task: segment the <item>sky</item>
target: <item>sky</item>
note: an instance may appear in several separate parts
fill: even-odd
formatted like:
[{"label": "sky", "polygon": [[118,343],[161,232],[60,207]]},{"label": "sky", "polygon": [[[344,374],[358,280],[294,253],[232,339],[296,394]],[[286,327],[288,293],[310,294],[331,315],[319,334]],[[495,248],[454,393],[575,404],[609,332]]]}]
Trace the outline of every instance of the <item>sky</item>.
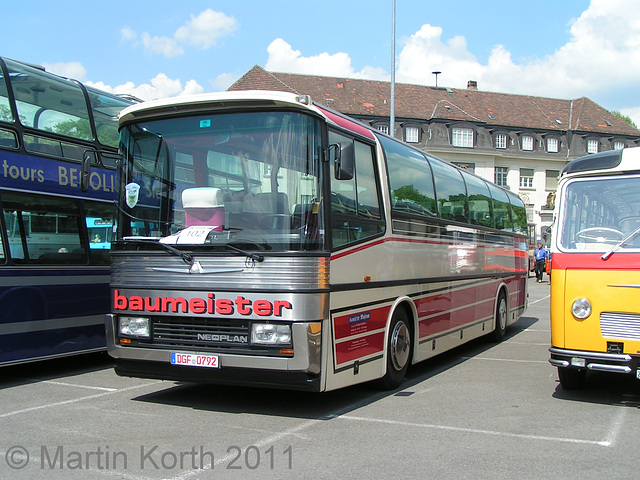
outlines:
[{"label": "sky", "polygon": [[37,0],[3,3],[0,56],[44,66],[47,70],[111,92],[130,94],[146,100],[189,94],[223,91],[257,64],[270,71],[390,81],[393,57],[397,82],[435,86],[436,70],[438,87],[466,88],[468,80],[476,80],[479,90],[567,99],[587,97],[605,108],[627,114],[640,128],[640,0],[457,0],[453,2],[429,0],[395,0],[395,37],[392,29],[393,0],[284,0],[156,1]]}]

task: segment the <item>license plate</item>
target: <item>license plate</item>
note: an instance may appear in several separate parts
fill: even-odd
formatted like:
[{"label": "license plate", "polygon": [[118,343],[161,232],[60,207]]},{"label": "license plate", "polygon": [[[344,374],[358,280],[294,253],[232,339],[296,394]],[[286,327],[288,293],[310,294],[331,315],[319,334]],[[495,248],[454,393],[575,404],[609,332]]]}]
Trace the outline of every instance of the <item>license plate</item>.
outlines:
[{"label": "license plate", "polygon": [[219,359],[217,355],[194,354],[175,352],[171,352],[171,364],[176,365],[182,365],[198,367],[213,368],[219,368]]}]

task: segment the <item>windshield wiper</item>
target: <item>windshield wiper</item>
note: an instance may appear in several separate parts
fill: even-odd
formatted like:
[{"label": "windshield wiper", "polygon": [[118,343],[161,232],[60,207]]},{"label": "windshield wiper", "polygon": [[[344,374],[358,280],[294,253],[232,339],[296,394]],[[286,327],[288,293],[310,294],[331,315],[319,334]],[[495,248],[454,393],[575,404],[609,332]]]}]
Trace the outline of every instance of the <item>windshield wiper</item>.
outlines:
[{"label": "windshield wiper", "polygon": [[616,251],[639,233],[640,233],[640,226],[637,228],[630,234],[624,238],[610,250],[604,254],[601,258],[602,260],[606,260],[612,256],[615,251]]},{"label": "windshield wiper", "polygon": [[130,242],[152,245],[156,245],[161,247],[170,253],[181,258],[188,265],[193,268],[195,264],[199,264],[193,256],[178,249],[170,245],[166,244],[154,239],[140,238],[129,237],[125,237],[124,240]]}]

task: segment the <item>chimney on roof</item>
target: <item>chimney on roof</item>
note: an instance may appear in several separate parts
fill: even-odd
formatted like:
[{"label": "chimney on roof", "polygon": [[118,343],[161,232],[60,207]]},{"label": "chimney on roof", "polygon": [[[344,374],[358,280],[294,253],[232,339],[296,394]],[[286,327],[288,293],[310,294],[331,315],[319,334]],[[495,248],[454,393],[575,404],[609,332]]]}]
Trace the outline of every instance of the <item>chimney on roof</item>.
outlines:
[{"label": "chimney on roof", "polygon": [[473,80],[469,80],[467,85],[467,89],[472,90],[478,90],[477,81]]}]

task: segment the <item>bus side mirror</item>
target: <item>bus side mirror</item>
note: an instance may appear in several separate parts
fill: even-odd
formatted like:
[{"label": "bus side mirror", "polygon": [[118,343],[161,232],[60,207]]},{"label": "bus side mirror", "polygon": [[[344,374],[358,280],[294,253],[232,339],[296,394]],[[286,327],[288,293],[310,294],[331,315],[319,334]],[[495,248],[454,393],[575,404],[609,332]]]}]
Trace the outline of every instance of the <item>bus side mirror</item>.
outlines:
[{"label": "bus side mirror", "polygon": [[82,165],[80,181],[81,192],[87,192],[89,188],[89,183],[91,164],[92,158],[90,154],[86,152],[83,158]]},{"label": "bus side mirror", "polygon": [[344,142],[330,146],[335,149],[334,170],[334,175],[337,180],[349,180],[353,178],[354,172],[354,146],[352,142]]}]

